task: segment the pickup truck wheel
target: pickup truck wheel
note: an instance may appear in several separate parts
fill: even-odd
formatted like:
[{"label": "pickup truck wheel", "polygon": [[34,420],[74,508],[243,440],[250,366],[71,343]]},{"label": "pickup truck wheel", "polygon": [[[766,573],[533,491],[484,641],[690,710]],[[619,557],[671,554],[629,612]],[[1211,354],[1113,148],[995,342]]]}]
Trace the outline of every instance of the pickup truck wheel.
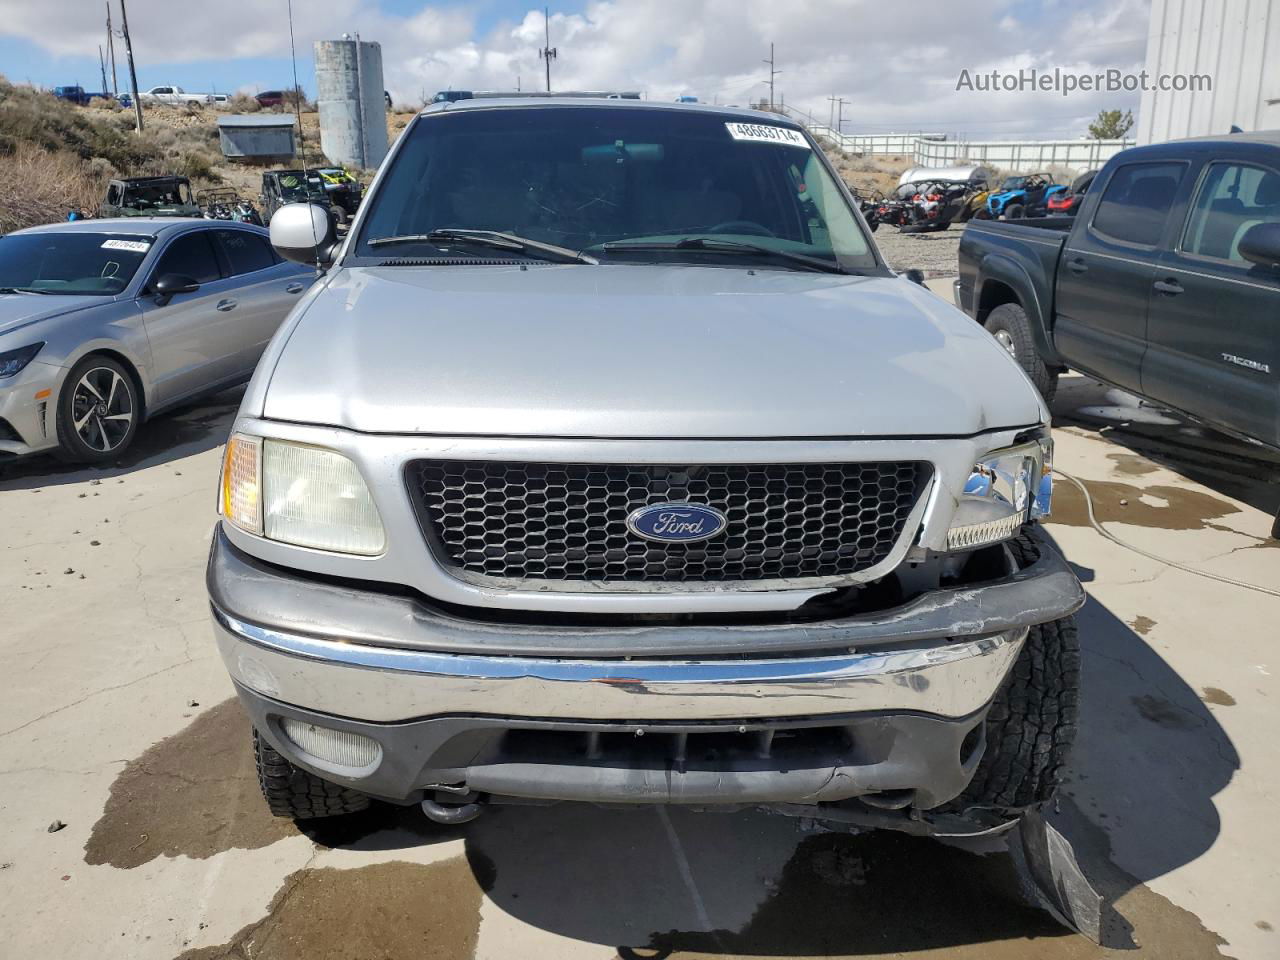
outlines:
[{"label": "pickup truck wheel", "polygon": [[370,800],[368,796],[322,779],[293,765],[264,739],[255,727],[252,734],[257,773],[262,793],[273,816],[294,819],[312,819],[362,811],[369,806]]},{"label": "pickup truck wheel", "polygon": [[[1076,734],[1080,670],[1080,650],[1074,616],[1031,627],[1024,647],[992,704],[985,723],[986,749],[969,787],[944,809],[957,813],[975,807],[1017,811],[1047,803],[1061,782],[1068,756]],[[1010,544],[1020,566],[1035,561],[1040,549],[1032,539],[1023,535]]]},{"label": "pickup truck wheel", "polygon": [[1030,322],[1022,305],[1015,303],[1007,303],[996,307],[988,314],[984,326],[1014,358],[1029,376],[1047,404],[1052,402],[1057,388],[1057,371],[1050,369],[1039,357],[1032,334]]}]

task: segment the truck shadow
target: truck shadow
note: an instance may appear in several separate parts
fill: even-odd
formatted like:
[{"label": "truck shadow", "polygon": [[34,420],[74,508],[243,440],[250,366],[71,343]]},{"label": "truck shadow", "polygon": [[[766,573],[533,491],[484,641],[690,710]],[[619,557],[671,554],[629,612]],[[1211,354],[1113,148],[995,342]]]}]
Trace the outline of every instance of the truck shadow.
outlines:
[{"label": "truck shadow", "polygon": [[[477,878],[494,904],[526,924],[575,940],[616,946],[620,958],[714,956],[777,957],[878,956],[933,949],[955,950],[948,957],[1082,957],[1103,955],[1103,951],[1058,925],[1023,895],[1004,843],[954,845],[889,833],[850,835],[755,811],[715,814],[676,809],[617,810],[565,804],[548,808],[495,808],[467,828],[466,850]],[[1221,827],[1213,799],[1240,767],[1236,751],[1202,699],[1136,632],[1092,599],[1080,613],[1084,676],[1078,744],[1060,801],[1047,817],[1075,846],[1082,869],[1105,898],[1103,946],[1124,951],[1140,943],[1153,955],[1216,956],[1219,940],[1193,916],[1146,888],[1145,883],[1195,859],[1211,847]]]},{"label": "truck shadow", "polygon": [[[1077,374],[1060,378],[1059,389],[1052,406],[1055,426],[1070,425],[1095,434],[1104,431],[1107,440],[1190,480],[1274,516],[1280,508],[1280,451],[1239,440],[1187,421],[1124,392]],[[1127,462],[1113,455],[1122,474],[1129,465],[1141,471],[1143,465],[1135,460]]]},{"label": "truck shadow", "polygon": [[134,444],[115,461],[93,466],[65,463],[48,454],[12,459],[0,459],[0,491],[33,489],[65,484],[124,477],[138,470],[181,460],[221,445],[226,439],[244,391],[244,386],[238,386],[165,412],[141,425]]}]

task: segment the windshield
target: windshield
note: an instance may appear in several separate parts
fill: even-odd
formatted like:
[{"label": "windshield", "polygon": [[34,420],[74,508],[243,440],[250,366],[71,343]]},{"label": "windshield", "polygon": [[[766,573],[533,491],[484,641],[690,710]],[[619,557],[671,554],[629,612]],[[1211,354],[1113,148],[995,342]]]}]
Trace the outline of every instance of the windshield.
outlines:
[{"label": "windshield", "polygon": [[60,233],[41,232],[0,237],[0,288],[61,294],[110,296],[121,293],[133,277],[153,242],[151,237],[136,235],[74,232]]},{"label": "windshield", "polygon": [[288,202],[305,202],[309,200],[323,200],[326,196],[323,184],[317,175],[304,175],[300,172],[282,174],[279,179],[281,198]]},{"label": "windshield", "polygon": [[1021,189],[1026,181],[1027,177],[1018,176],[1006,178],[1002,186],[1002,190],[1009,191]]},{"label": "windshield", "polygon": [[[355,250],[359,257],[387,257],[390,252],[375,241],[393,237],[423,238],[396,246],[395,256],[413,256],[449,245],[428,241],[431,231],[454,228],[495,231],[588,253],[610,263],[671,258],[723,264],[729,260],[727,245],[661,250],[691,236],[747,241],[758,247],[827,260],[846,269],[875,268],[875,256],[848,203],[806,136],[788,126],[741,122],[731,116],[660,109],[556,106],[462,111],[426,117],[415,124],[376,193]],[[750,262],[759,252],[746,254],[748,266],[787,267],[787,260],[766,257]],[[628,242],[649,241],[645,250],[625,249]]]},{"label": "windshield", "polygon": [[192,203],[189,184],[179,181],[144,185],[134,184],[126,185],[124,196],[124,205],[143,208],[184,205]]}]

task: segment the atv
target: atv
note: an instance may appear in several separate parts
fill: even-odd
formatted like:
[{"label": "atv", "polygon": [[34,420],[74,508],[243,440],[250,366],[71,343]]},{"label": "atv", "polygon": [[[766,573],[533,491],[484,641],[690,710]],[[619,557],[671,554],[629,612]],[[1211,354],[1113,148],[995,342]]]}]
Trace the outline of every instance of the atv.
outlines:
[{"label": "atv", "polygon": [[181,176],[157,176],[116,179],[109,181],[106,197],[99,209],[99,216],[104,218],[136,216],[189,217],[201,218],[205,214],[196,202],[188,178]]},{"label": "atv", "polygon": [[1067,189],[1065,185],[1056,184],[1052,175],[1048,173],[1009,176],[997,190],[993,190],[987,201],[987,210],[991,219],[1019,219],[1027,216],[1044,215],[1044,205],[1048,198]]},{"label": "atv", "polygon": [[1046,214],[1050,216],[1074,216],[1082,203],[1085,195],[1099,171],[1094,170],[1085,173],[1075,179],[1067,190],[1053,195],[1046,202]]}]

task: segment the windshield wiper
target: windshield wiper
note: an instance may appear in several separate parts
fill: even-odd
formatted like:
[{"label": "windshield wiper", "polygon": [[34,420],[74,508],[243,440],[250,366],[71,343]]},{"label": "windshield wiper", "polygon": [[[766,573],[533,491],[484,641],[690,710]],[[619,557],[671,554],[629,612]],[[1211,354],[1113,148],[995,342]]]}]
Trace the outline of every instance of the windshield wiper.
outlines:
[{"label": "windshield wiper", "polygon": [[424,234],[418,234],[375,238],[366,242],[371,247],[393,244],[423,242],[436,244],[442,241],[463,242],[516,251],[544,259],[576,263],[597,264],[599,260],[568,248],[498,231],[452,228],[439,228]]},{"label": "windshield wiper", "polygon": [[692,250],[698,250],[735,255],[765,256],[787,261],[806,268],[825,272],[842,274],[846,272],[839,264],[822,259],[742,241],[702,237],[687,237],[676,241],[652,241],[644,240],[607,242],[601,246],[606,252]]},{"label": "windshield wiper", "polygon": [[0,294],[23,294],[46,295],[51,295],[52,291],[44,289],[23,287],[4,286],[0,288]]}]

